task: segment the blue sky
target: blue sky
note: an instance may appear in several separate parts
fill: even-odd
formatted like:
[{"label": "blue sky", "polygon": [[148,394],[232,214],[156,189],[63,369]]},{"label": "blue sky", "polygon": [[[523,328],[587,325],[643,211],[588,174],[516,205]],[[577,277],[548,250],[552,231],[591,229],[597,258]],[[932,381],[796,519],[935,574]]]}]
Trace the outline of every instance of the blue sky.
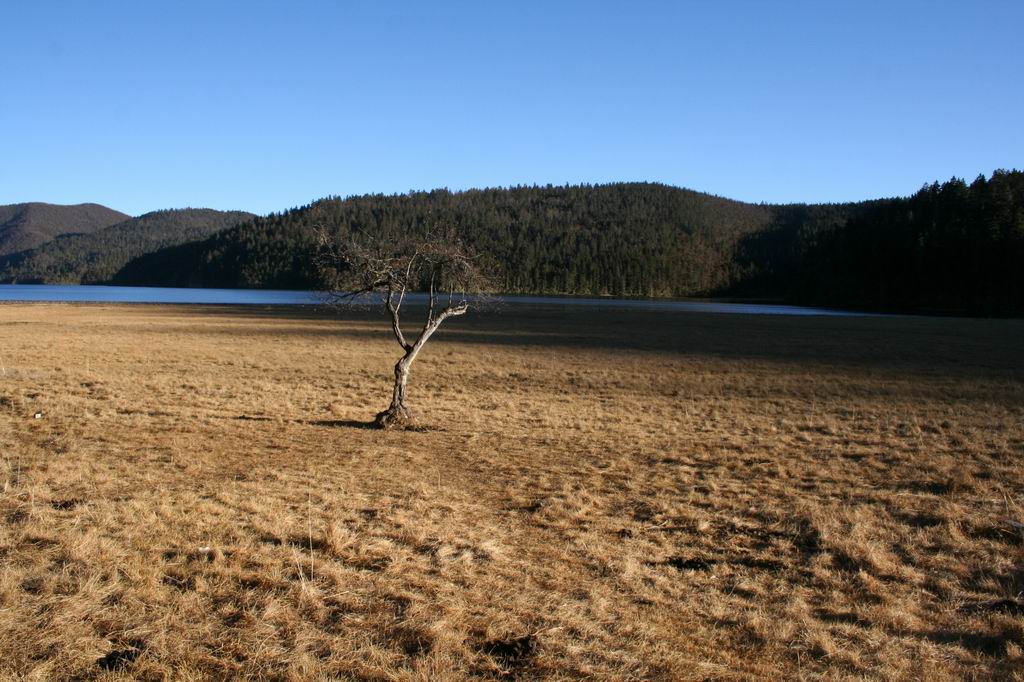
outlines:
[{"label": "blue sky", "polygon": [[132,214],[168,207],[196,206],[269,212],[304,204],[324,195],[529,184],[654,180],[749,201],[837,201],[910,194],[927,181],[1024,166],[1024,52],[1021,48],[1024,2],[772,2],[173,2],[25,2],[0,5],[0,204],[28,201],[99,202]]}]

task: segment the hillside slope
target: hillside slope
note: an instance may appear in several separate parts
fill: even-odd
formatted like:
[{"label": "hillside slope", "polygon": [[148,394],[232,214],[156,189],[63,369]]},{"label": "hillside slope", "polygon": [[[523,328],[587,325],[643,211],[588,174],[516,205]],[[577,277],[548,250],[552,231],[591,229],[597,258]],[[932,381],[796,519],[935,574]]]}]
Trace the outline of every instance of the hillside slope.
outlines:
[{"label": "hillside slope", "polygon": [[729,293],[783,298],[800,303],[877,309],[984,314],[1023,314],[1024,306],[1024,172],[997,170],[989,177],[979,176],[969,184],[960,178],[929,184],[910,197],[870,201],[844,206],[779,206],[770,228],[742,237],[736,249],[735,270],[744,274]]},{"label": "hillside slope", "polygon": [[253,219],[253,214],[240,211],[218,211],[210,209],[177,209],[152,212],[136,218],[132,218],[92,233],[60,237],[31,250],[0,257],[0,282],[94,283],[107,281],[129,261],[148,252],[203,238],[243,221]]},{"label": "hillside slope", "polygon": [[147,250],[115,273],[109,268],[93,278],[120,284],[172,286],[315,289],[322,285],[313,262],[318,228],[342,236],[353,231],[396,233],[442,222],[454,226],[498,271],[498,288],[507,293],[654,296],[726,295],[858,308],[980,314],[1024,314],[1024,172],[997,170],[989,177],[928,184],[912,196],[841,204],[754,205],[666,185],[647,183],[493,189],[327,198],[287,212],[247,220],[228,229],[161,248],[149,243],[131,253]]},{"label": "hillside slope", "polygon": [[502,290],[510,292],[669,296],[690,294],[722,287],[731,281],[734,246],[742,236],[768,227],[774,213],[768,207],[743,203],[693,191],[648,182],[594,186],[528,187],[451,192],[446,190],[400,195],[377,195],[324,199],[307,206],[247,222],[201,242],[166,249],[134,260],[113,278],[121,284],[266,288],[315,288],[319,282],[311,263],[317,227],[342,235],[354,230],[386,232],[420,228],[437,221],[453,224],[476,249],[499,267]]},{"label": "hillside slope", "polygon": [[59,205],[34,202],[0,206],[0,256],[33,248],[62,235],[94,232],[129,218],[130,216],[97,204]]}]

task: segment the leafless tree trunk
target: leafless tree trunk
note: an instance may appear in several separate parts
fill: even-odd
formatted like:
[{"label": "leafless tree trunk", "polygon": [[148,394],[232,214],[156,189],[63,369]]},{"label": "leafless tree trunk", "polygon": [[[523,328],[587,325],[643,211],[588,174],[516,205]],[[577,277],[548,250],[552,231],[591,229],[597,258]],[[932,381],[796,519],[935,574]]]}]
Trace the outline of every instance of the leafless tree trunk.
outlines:
[{"label": "leafless tree trunk", "polygon": [[[335,295],[339,298],[348,298],[372,292],[383,293],[385,307],[390,316],[392,331],[404,353],[394,367],[394,387],[390,407],[376,415],[374,423],[381,428],[405,428],[413,423],[413,417],[407,405],[407,387],[411,366],[427,342],[447,318],[464,315],[470,308],[469,292],[482,293],[486,281],[476,260],[450,231],[443,234],[395,242],[366,241],[353,237],[339,245],[321,232],[321,265],[341,286]],[[403,331],[401,314],[406,295],[420,286],[428,292],[426,320],[414,341],[408,341]],[[448,298],[442,308],[441,297]]]},{"label": "leafless tree trunk", "polygon": [[405,352],[394,367],[395,380],[390,407],[376,415],[375,424],[382,428],[406,427],[413,422],[412,414],[406,404],[406,390],[411,367],[417,356],[425,344],[446,319],[465,314],[469,307],[465,301],[453,306],[450,301],[448,306],[436,314],[437,302],[437,292],[431,287],[426,321],[414,343],[407,342],[401,328],[400,310],[406,294],[403,290],[396,295],[393,289],[389,289],[385,303],[392,320],[392,328],[398,342]]}]

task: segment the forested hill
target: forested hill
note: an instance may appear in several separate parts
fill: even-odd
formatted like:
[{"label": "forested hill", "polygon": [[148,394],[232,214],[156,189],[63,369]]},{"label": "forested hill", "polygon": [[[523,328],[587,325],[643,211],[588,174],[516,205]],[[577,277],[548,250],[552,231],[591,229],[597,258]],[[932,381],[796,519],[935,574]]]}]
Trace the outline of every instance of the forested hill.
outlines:
[{"label": "forested hill", "polygon": [[866,202],[845,207],[791,206],[776,208],[772,227],[743,237],[736,249],[735,270],[743,274],[729,289],[729,293],[786,298],[793,302],[876,309],[991,314],[1024,314],[1024,171],[995,171],[989,179],[981,175],[969,184],[959,179],[927,185],[911,197]]},{"label": "forested hill", "polygon": [[129,218],[127,215],[97,204],[59,205],[35,202],[0,206],[0,256],[36,247],[61,235],[92,232]]},{"label": "forested hill", "polygon": [[254,218],[254,214],[238,211],[225,212],[208,209],[180,209],[157,211],[123,221],[92,233],[59,237],[34,249],[0,257],[0,282],[38,282],[89,283],[106,282],[131,260],[146,253],[170,246],[201,239],[239,223]]},{"label": "forested hill", "polygon": [[595,186],[537,187],[331,198],[280,214],[257,218],[199,241],[157,251],[134,260],[112,278],[120,284],[265,288],[316,288],[319,283],[311,261],[316,227],[335,232],[409,229],[442,219],[454,223],[469,242],[499,266],[501,287],[505,292],[657,296],[734,295],[827,305],[881,309],[1024,314],[1024,172],[998,170],[989,178],[928,185],[911,197],[829,205],[752,205],[659,184],[618,184]]},{"label": "forested hill", "polygon": [[373,195],[348,198],[328,198],[294,210],[254,220],[200,242],[158,252],[132,262],[114,278],[116,283],[179,286],[313,288],[318,282],[310,260],[318,225],[339,234],[352,230],[400,229],[439,220],[454,224],[478,250],[500,266],[502,289],[512,292],[672,296],[717,289],[730,281],[734,247],[741,236],[770,226],[773,210],[665,185],[640,183],[565,187],[524,187],[453,192],[442,190],[402,195]]}]

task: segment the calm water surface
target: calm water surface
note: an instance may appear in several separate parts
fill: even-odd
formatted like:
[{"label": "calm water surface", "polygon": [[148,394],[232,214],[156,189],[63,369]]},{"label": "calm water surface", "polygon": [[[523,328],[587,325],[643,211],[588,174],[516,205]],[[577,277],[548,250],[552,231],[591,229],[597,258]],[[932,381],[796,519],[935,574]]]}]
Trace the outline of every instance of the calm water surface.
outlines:
[{"label": "calm water surface", "polygon": [[[134,287],[63,285],[8,285],[0,285],[0,301],[99,302],[207,304],[315,304],[325,302],[322,293],[307,291]],[[504,296],[499,300],[504,304],[586,306],[612,309],[621,308],[678,312],[695,312],[821,316],[858,316],[864,313],[798,306],[717,302],[707,301],[523,296]],[[426,295],[413,295],[408,298],[412,302],[422,302]]]}]

